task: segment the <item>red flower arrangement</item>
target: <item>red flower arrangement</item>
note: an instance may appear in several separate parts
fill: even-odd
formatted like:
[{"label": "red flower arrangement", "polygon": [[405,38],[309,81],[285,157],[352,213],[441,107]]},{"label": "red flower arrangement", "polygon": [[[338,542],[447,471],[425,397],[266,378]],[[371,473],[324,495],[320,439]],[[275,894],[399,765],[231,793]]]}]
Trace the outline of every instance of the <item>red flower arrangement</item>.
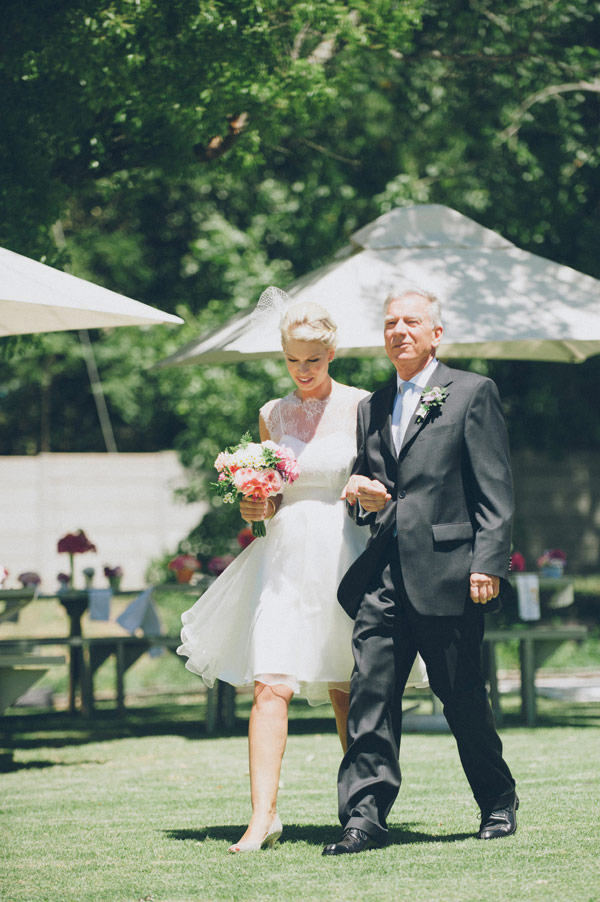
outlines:
[{"label": "red flower arrangement", "polygon": [[526,562],[525,558],[523,554],[517,551],[512,553],[510,561],[510,568],[511,572],[524,572],[526,569]]},{"label": "red flower arrangement", "polygon": [[229,565],[234,560],[234,556],[230,554],[226,555],[213,557],[207,562],[206,567],[208,572],[215,576],[219,576]]},{"label": "red flower arrangement", "polygon": [[244,527],[237,535],[237,541],[242,549],[246,548],[255,538],[252,532],[251,527]]},{"label": "red flower arrangement", "polygon": [[167,565],[169,569],[174,571],[178,582],[183,583],[189,582],[193,573],[201,569],[201,564],[195,555],[188,554],[181,554],[170,561]]},{"label": "red flower arrangement", "polygon": [[564,571],[566,564],[566,555],[561,549],[554,549],[550,550],[545,550],[541,556],[537,559],[537,565],[539,570],[554,575],[560,575]]},{"label": "red flower arrangement", "polygon": [[79,529],[76,533],[71,534],[67,534],[59,540],[57,548],[59,553],[66,553],[70,554],[85,553],[91,551],[96,551],[96,547],[88,540],[83,530]]},{"label": "red flower arrangement", "polygon": [[89,552],[96,552],[96,547],[88,539],[83,530],[79,529],[76,533],[69,533],[62,537],[58,542],[57,549],[59,553],[68,553],[70,562],[70,587],[73,588],[74,584],[74,555]]}]

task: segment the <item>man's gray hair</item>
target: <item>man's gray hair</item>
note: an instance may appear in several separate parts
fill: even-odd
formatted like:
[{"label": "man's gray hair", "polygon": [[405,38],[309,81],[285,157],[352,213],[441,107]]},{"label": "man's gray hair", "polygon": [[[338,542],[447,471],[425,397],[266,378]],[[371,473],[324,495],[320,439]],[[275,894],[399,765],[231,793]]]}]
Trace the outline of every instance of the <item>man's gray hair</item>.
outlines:
[{"label": "man's gray hair", "polygon": [[411,295],[416,295],[425,299],[429,305],[429,313],[433,327],[442,326],[441,305],[439,298],[431,292],[420,288],[403,288],[396,290],[391,290],[386,297],[384,305],[384,315],[387,313],[389,305],[393,300],[401,300]]}]

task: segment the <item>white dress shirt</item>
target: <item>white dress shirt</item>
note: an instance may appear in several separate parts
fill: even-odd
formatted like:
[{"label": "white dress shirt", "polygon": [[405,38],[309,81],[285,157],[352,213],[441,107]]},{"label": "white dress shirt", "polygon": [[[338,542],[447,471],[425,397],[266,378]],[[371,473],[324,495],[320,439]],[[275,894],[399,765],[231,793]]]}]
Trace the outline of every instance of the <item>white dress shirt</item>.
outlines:
[{"label": "white dress shirt", "polygon": [[391,426],[394,443],[398,454],[408,427],[417,409],[419,401],[424,389],[428,386],[430,377],[437,366],[438,362],[434,357],[425,368],[415,375],[413,379],[406,381],[397,376],[398,392],[394,401]]}]

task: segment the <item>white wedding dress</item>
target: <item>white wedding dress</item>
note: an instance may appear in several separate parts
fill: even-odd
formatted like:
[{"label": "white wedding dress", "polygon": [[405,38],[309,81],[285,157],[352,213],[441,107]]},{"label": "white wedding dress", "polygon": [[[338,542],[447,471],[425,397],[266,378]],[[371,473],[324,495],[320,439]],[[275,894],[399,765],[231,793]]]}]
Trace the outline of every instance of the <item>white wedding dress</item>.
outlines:
[{"label": "white wedding dress", "polygon": [[[229,566],[182,617],[181,645],[177,653],[188,657],[186,667],[212,686],[217,678],[239,687],[259,680],[267,684],[285,684],[311,704],[327,702],[329,688],[348,689],[353,662],[351,644],[353,622],[337,602],[337,587],[343,575],[365,546],[369,530],[354,525],[339,497],[355,457],[356,408],[365,391],[334,383],[328,399],[300,401],[294,394],[268,402],[261,410],[272,440],[292,448],[300,467],[300,477],[291,485],[284,485],[282,502],[275,516],[266,523],[266,537],[255,539]],[[409,678],[413,685],[427,685],[419,658]]]}]

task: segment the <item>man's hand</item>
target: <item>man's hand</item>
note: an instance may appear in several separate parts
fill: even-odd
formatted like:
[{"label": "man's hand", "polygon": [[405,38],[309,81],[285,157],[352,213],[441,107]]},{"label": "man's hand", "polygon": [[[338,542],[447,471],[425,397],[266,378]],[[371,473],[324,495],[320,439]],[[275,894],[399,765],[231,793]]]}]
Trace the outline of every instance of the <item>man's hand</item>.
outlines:
[{"label": "man's hand", "polygon": [[486,604],[492,599],[497,597],[499,593],[500,585],[499,577],[480,573],[470,573],[470,597],[474,603]]},{"label": "man's hand", "polygon": [[358,475],[352,475],[344,488],[341,495],[341,500],[347,500],[352,507],[358,501],[366,512],[377,512],[383,509],[387,503],[391,500],[391,496],[383,484],[377,480],[372,480],[364,476]]}]

